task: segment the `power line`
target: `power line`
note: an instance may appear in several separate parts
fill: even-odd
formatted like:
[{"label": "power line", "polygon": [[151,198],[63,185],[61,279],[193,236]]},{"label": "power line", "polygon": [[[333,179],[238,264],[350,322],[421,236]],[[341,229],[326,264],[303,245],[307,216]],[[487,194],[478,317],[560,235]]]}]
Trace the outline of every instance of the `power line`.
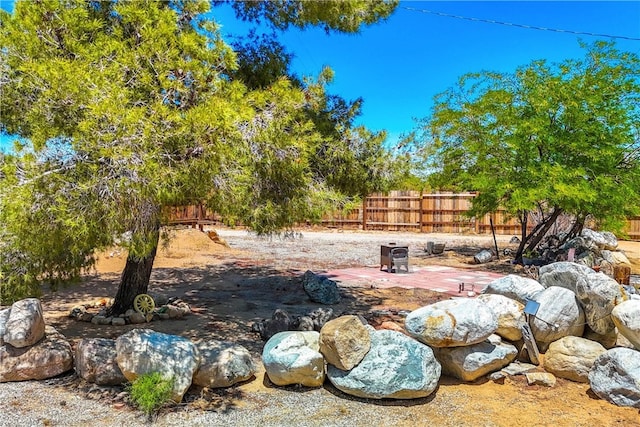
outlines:
[{"label": "power line", "polygon": [[635,41],[640,41],[640,38],[631,37],[598,33],[584,32],[577,31],[543,27],[506,22],[472,17],[468,17],[423,9],[418,9],[410,7],[400,6],[404,9],[409,11],[418,12],[451,18],[466,20],[470,21],[487,23],[529,29],[571,34],[589,36],[628,40]]}]

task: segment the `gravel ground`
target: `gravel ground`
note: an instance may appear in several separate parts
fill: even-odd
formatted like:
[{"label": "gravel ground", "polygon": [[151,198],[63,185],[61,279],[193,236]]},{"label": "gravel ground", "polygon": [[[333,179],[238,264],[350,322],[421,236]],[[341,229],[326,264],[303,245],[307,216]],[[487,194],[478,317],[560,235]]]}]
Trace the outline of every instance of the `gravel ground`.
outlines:
[{"label": "gravel ground", "polygon": [[[313,265],[322,265],[328,268],[338,268],[358,266],[377,266],[380,259],[380,246],[391,242],[408,245],[410,250],[410,256],[418,256],[424,252],[427,242],[444,243],[448,246],[487,247],[492,246],[492,237],[487,235],[469,236],[438,233],[423,234],[419,233],[371,231],[303,231],[287,236],[261,237],[243,230],[225,229],[216,229],[219,235],[227,241],[232,248],[247,250],[255,253],[255,259],[272,261],[277,268],[312,269]],[[496,236],[498,243],[502,248],[508,243],[511,236]]]}]

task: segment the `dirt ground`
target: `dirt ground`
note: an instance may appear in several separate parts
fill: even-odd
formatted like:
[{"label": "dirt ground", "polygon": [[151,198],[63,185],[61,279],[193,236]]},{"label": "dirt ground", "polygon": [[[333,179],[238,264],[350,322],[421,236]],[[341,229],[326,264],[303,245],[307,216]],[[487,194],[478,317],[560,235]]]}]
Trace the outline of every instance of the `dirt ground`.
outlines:
[{"label": "dirt ground", "polygon": [[[149,292],[169,297],[177,296],[191,305],[193,313],[180,320],[155,321],[141,326],[162,332],[180,335],[193,339],[217,339],[234,341],[247,347],[258,361],[264,344],[256,333],[250,331],[252,323],[270,317],[276,308],[283,308],[292,314],[303,314],[319,307],[308,300],[302,289],[300,277],[306,264],[314,271],[338,267],[311,253],[312,249],[297,249],[297,255],[305,257],[303,262],[281,263],[282,255],[269,256],[269,243],[250,244],[248,248],[234,242],[234,233],[228,236],[230,248],[214,242],[204,233],[191,229],[175,230],[170,245],[160,250],[156,259]],[[553,426],[640,426],[640,413],[639,409],[618,407],[596,397],[587,386],[558,378],[556,387],[528,386],[523,376],[514,376],[501,384],[483,379],[469,384],[442,376],[439,388],[431,397],[414,402],[365,402],[377,410],[398,411],[398,425],[422,425],[428,422],[433,425]],[[86,277],[82,284],[45,295],[42,299],[47,323],[55,327],[74,343],[85,337],[114,338],[140,325],[101,326],[75,321],[67,316],[74,305],[99,302],[115,295],[119,275],[124,265],[126,253],[115,249],[100,255],[94,272]],[[402,323],[399,311],[415,309],[448,296],[423,289],[377,289],[348,287],[342,289],[343,301],[333,308],[336,314],[361,314],[374,326],[386,319]],[[422,256],[411,258],[414,265],[440,264],[466,268],[484,268],[502,272],[526,274],[521,268],[502,261],[479,266],[473,265],[470,261],[479,248],[492,246],[492,242],[486,238],[474,238],[473,246],[467,241],[449,245],[444,254],[430,257]],[[235,396],[242,400],[254,393],[280,393],[279,389],[270,384],[261,370],[255,380],[237,387]],[[619,242],[633,263],[632,274],[640,274],[640,242]],[[344,395],[330,385],[325,385],[326,392],[351,401],[355,398]],[[454,409],[442,414],[434,409],[440,402]],[[313,242],[313,232],[306,232],[304,240]],[[345,267],[360,261],[353,260],[340,263]],[[300,405],[305,405],[303,392],[300,396]],[[295,242],[290,247],[294,258]],[[500,243],[501,247],[506,245],[504,238]]]}]

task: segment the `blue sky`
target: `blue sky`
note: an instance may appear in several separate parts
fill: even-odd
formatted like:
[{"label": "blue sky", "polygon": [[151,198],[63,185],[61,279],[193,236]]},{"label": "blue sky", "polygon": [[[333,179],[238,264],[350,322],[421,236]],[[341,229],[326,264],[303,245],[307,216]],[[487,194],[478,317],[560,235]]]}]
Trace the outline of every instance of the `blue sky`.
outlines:
[{"label": "blue sky", "polygon": [[[403,1],[393,15],[385,22],[366,28],[358,35],[325,34],[322,29],[292,30],[280,35],[280,39],[294,55],[293,70],[300,75],[317,75],[324,65],[329,65],[335,72],[335,80],[328,90],[349,100],[364,97],[363,116],[357,121],[373,130],[387,130],[389,134],[388,144],[392,146],[401,134],[410,132],[416,125],[414,119],[428,117],[434,96],[455,84],[457,78],[466,73],[487,70],[508,72],[537,59],[559,62],[565,59],[581,57],[583,53],[578,44],[579,39],[588,42],[606,38],[517,27],[436,15],[422,10],[479,19],[587,33],[614,35],[640,39],[640,2],[584,2],[574,1],[564,2],[542,1],[532,2],[484,1],[462,2],[458,1],[440,2]],[[213,17],[222,24],[222,34],[229,35],[244,31],[246,27],[235,20],[229,7],[213,9]],[[616,39],[618,48],[640,54],[640,40]],[[9,9],[12,1],[0,0],[2,8]],[[7,138],[0,138],[0,148],[7,147]]]}]

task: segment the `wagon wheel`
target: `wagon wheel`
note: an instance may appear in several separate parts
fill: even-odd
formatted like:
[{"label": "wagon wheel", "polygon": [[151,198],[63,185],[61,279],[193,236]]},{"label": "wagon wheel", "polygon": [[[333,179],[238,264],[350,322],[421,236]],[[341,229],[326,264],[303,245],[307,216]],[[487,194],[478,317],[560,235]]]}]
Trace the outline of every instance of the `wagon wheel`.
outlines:
[{"label": "wagon wheel", "polygon": [[150,295],[146,294],[140,294],[135,297],[133,305],[135,310],[139,313],[145,315],[150,313],[155,309],[155,304],[153,299]]}]

